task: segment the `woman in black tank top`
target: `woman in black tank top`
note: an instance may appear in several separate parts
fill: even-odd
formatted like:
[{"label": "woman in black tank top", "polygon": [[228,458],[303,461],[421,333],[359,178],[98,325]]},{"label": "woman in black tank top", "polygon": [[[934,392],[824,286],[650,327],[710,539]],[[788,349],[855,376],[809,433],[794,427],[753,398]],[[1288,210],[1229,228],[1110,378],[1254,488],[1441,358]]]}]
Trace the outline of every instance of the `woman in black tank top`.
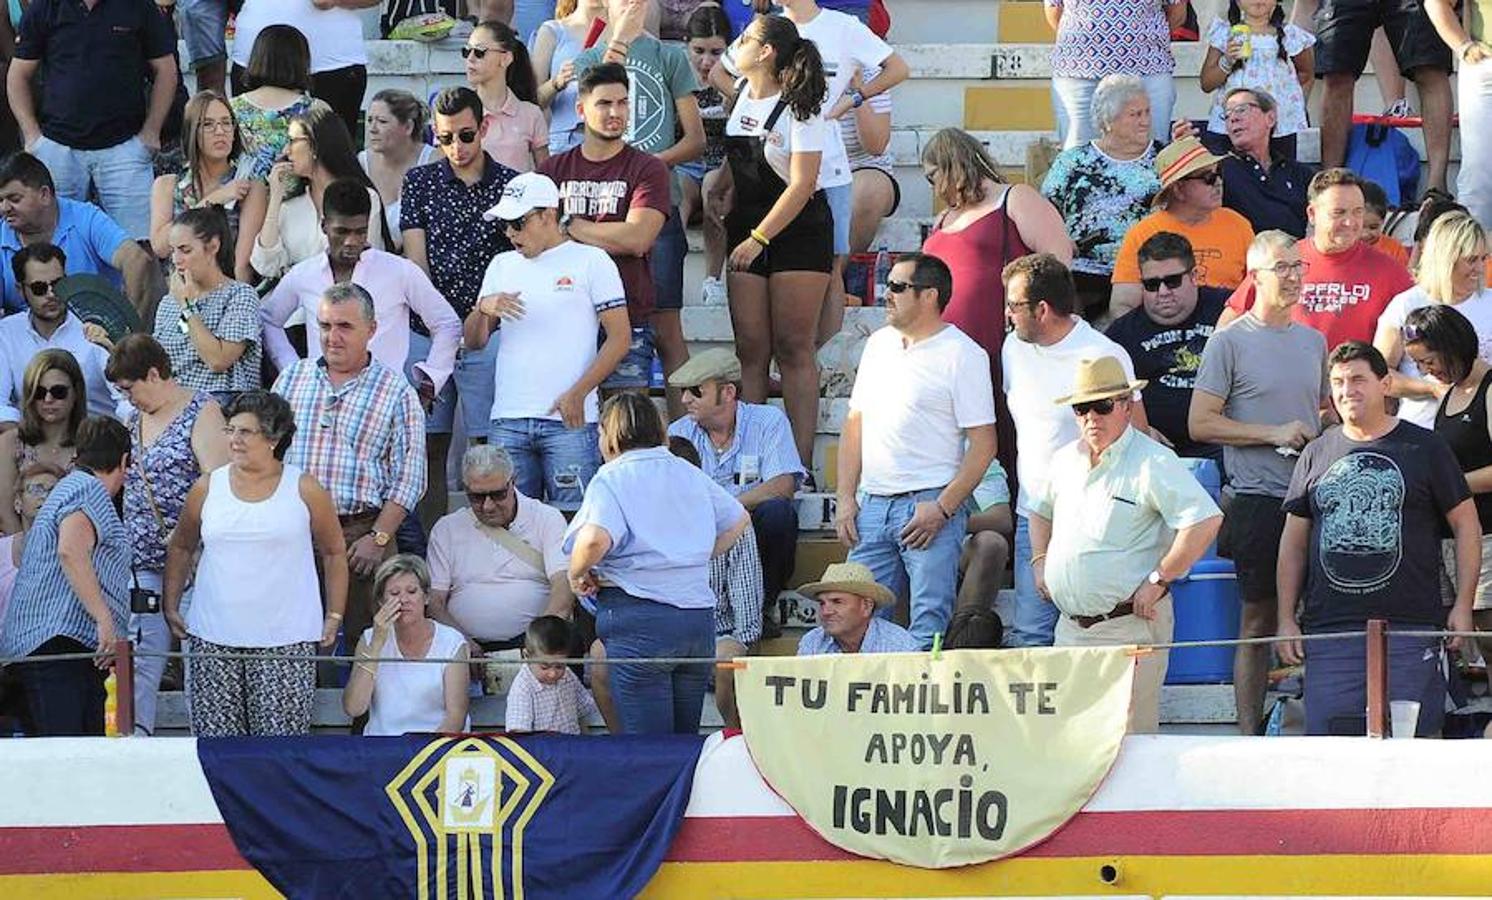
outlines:
[{"label": "woman in black tank top", "polygon": [[[1451,306],[1435,304],[1412,311],[1407,317],[1403,332],[1405,350],[1427,376],[1450,386],[1442,396],[1434,421],[1434,430],[1450,444],[1472,492],[1482,528],[1482,558],[1480,578],[1475,594],[1474,621],[1478,631],[1492,631],[1492,427],[1489,412],[1489,389],[1492,385],[1492,367],[1478,355],[1480,343],[1472,324]],[[1445,568],[1454,583],[1456,570],[1453,540],[1441,542]],[[1483,658],[1492,663],[1492,636],[1476,641]]]}]

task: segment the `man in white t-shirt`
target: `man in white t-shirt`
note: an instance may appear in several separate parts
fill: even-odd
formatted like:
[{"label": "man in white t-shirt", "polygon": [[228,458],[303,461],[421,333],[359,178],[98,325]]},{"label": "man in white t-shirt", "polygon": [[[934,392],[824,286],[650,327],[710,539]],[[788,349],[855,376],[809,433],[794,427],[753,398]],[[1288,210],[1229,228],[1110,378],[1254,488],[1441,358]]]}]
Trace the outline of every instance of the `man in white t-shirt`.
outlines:
[{"label": "man in white t-shirt", "polygon": [[[517,486],[525,494],[565,510],[578,510],[585,487],[601,463],[597,441],[598,387],[627,354],[631,335],[623,285],[616,265],[603,249],[569,240],[559,224],[559,191],[552,179],[540,173],[525,173],[508,182],[498,203],[483,218],[500,223],[515,249],[498,255],[487,267],[478,302],[465,321],[466,348],[483,349],[495,329],[501,328],[502,336],[496,357],[490,442],[507,449],[514,460]],[[605,332],[604,342],[597,348],[597,326]]]},{"label": "man in white t-shirt", "polygon": [[946,264],[936,257],[914,252],[899,257],[887,280],[887,325],[868,338],[860,363],[839,445],[837,533],[850,549],[849,560],[869,566],[879,584],[910,600],[910,630],[924,649],[946,628],[953,609],[967,510],[966,502],[985,473],[996,452],[994,399],[987,354],[959,329],[943,322],[940,315],[951,298],[952,276]]},{"label": "man in white t-shirt", "polygon": [[[1007,646],[1051,646],[1059,613],[1055,605],[1038,594],[1033,574],[1029,520],[1035,499],[1044,493],[1049,464],[1058,449],[1078,439],[1077,422],[1067,408],[1055,404],[1056,399],[1072,393],[1073,381],[1081,360],[1112,356],[1119,359],[1129,380],[1134,380],[1133,364],[1126,350],[1074,314],[1075,290],[1070,272],[1062,262],[1050,254],[1031,254],[1010,262],[1001,273],[1006,293],[1006,315],[1017,340],[1005,342],[1002,357],[1003,385],[1017,437],[1017,513],[1014,554],[1015,612],[1006,637]],[[1149,433],[1141,396],[1136,392],[1130,420],[1136,430]]]},{"label": "man in white t-shirt", "polygon": [[513,460],[503,449],[486,444],[469,447],[462,462],[463,479],[469,506],[441,518],[431,531],[428,554],[431,577],[430,616],[461,631],[475,646],[473,651],[521,648],[528,624],[537,616],[547,614],[568,617],[574,605],[567,578],[567,558],[561,548],[566,524],[561,512],[522,494],[515,485]]}]

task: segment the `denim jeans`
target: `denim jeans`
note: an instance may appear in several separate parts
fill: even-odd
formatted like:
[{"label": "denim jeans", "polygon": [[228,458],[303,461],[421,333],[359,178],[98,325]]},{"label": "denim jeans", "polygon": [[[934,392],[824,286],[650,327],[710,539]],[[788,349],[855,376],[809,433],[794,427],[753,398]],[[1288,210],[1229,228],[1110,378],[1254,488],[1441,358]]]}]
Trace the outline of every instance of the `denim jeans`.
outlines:
[{"label": "denim jeans", "polygon": [[684,261],[688,251],[687,238],[678,207],[672,206],[668,216],[654,243],[650,253],[650,267],[655,287],[655,310],[678,310],[682,307]]},{"label": "denim jeans", "polygon": [[[1098,137],[1091,113],[1091,101],[1098,79],[1077,78],[1054,76],[1052,80],[1052,99],[1058,134],[1064,149],[1072,149]],[[1165,143],[1170,143],[1170,121],[1176,95],[1173,74],[1139,76],[1151,102],[1152,130],[1154,138]]]},{"label": "denim jeans", "polygon": [[797,508],[793,500],[785,498],[773,498],[757,505],[751,512],[752,524],[756,539],[762,569],[764,593],[764,615],[771,616],[776,608],[777,595],[784,589],[795,567],[798,532]]},{"label": "denim jeans", "polygon": [[513,459],[515,484],[525,496],[543,501],[563,511],[572,511],[579,508],[584,491],[601,464],[596,424],[592,423],[571,430],[558,420],[532,418],[492,420],[488,440],[496,446],[504,448]]},{"label": "denim jeans", "polygon": [[1458,76],[1461,154],[1457,188],[1458,198],[1479,222],[1492,228],[1492,59],[1475,65],[1461,61]]},{"label": "denim jeans", "polygon": [[[967,510],[961,506],[944,525],[928,547],[915,550],[905,547],[900,534],[912,516],[917,502],[934,502],[942,487],[888,496],[858,493],[859,508],[856,524],[859,540],[848,556],[849,561],[862,563],[870,568],[877,582],[898,596],[910,596],[910,630],[925,650],[931,647],[934,635],[944,631],[952,614],[957,586],[958,567],[967,520]],[[889,615],[891,607],[882,607],[882,614]]]},{"label": "denim jeans", "polygon": [[1006,645],[1012,647],[1034,647],[1053,645],[1055,627],[1060,614],[1055,605],[1039,596],[1036,590],[1034,572],[1030,562],[1032,556],[1028,518],[1017,514],[1013,556],[1015,602],[1014,619],[1007,633]]},{"label": "denim jeans", "polygon": [[618,588],[605,586],[597,595],[596,633],[605,646],[607,659],[701,657],[700,664],[630,664],[609,666],[609,681],[616,711],[624,734],[698,733],[704,696],[712,677],[712,660],[715,650],[714,609],[682,609],[663,603],[635,597]]},{"label": "denim jeans", "polygon": [[136,136],[107,149],[81,150],[68,147],[42,136],[30,150],[50,171],[58,196],[85,202],[89,200],[90,187],[96,190],[100,206],[134,240],[148,239],[150,234],[150,197],[154,174],[152,154]]},{"label": "denim jeans", "polygon": [[[16,669],[25,696],[36,736],[99,736],[104,735],[105,675],[90,658],[67,661],[45,662],[30,661],[18,665]],[[51,655],[91,652],[95,649],[70,638],[58,636],[48,640],[30,654],[28,659],[35,660]]]},{"label": "denim jeans", "polygon": [[[434,407],[427,416],[426,433],[447,434],[452,432],[458,402],[468,440],[487,437],[486,430],[491,417],[495,388],[495,362],[500,335],[495,333],[482,350],[461,349],[458,353],[453,373],[438,396]],[[427,359],[431,346],[430,337],[411,331],[408,357],[405,367],[406,377],[412,379],[414,364]]]}]

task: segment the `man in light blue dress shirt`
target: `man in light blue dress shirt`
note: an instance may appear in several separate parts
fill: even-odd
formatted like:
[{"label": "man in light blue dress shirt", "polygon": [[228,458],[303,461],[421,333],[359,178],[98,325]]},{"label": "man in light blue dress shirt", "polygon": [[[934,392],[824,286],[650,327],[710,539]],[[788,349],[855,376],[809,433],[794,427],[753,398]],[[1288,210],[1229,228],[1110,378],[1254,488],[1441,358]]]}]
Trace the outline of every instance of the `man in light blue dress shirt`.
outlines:
[{"label": "man in light blue dress shirt", "polygon": [[670,437],[684,437],[698,450],[702,470],[749,510],[761,561],[764,585],[764,636],[771,637],[779,632],[771,615],[773,604],[795,568],[798,525],[794,495],[807,473],[798,454],[787,417],[777,406],[740,402],[741,363],[735,355],[726,349],[713,349],[694,356],[669,377],[669,385],[680,389],[687,414],[668,427]]},{"label": "man in light blue dress shirt", "polygon": [[828,565],[822,580],[800,587],[799,592],[817,601],[820,624],[805,634],[799,644],[797,655],[818,655],[842,653],[880,653],[921,651],[920,642],[909,631],[885,618],[875,615],[877,608],[893,606],[896,599],[892,592],[876,582],[870,568],[860,563],[847,562]]}]

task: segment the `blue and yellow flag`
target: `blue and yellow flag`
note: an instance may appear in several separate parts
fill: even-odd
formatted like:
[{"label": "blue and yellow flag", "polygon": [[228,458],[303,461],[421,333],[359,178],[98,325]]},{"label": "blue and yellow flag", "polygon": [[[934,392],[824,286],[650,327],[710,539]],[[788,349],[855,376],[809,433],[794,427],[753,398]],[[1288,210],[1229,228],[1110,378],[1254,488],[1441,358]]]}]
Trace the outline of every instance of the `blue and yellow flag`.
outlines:
[{"label": "blue and yellow flag", "polygon": [[336,737],[199,739],[198,754],[217,806],[241,855],[288,897],[404,897],[428,900],[540,900],[545,898],[632,897],[641,891],[658,868],[682,822],[702,741],[699,736],[626,736],[595,738],[556,735],[433,737],[413,735],[393,738]]}]

